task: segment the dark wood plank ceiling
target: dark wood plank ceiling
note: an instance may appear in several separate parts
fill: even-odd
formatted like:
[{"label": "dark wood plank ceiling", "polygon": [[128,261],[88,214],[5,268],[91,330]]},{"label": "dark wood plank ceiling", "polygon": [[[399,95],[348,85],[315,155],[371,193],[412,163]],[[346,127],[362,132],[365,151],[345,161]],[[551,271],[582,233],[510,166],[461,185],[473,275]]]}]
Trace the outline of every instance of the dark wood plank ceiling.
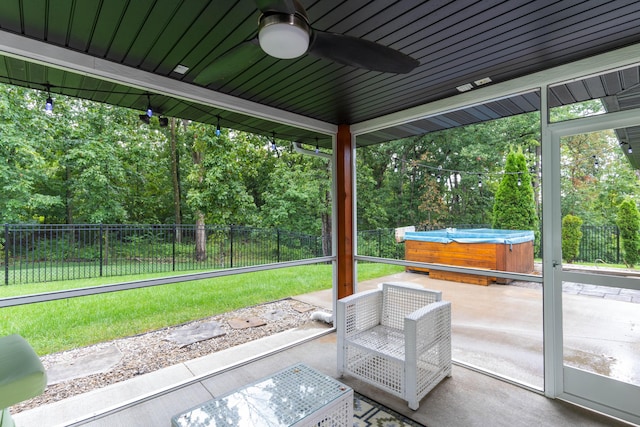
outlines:
[{"label": "dark wood plank ceiling", "polygon": [[[632,0],[542,1],[507,0],[403,1],[373,0],[302,0],[314,29],[359,37],[397,49],[419,60],[421,65],[407,75],[368,71],[305,55],[295,60],[278,60],[262,54],[253,62],[240,54],[236,73],[204,85],[210,89],[333,124],[352,124],[455,95],[457,86],[487,77],[500,82],[632,44],[640,42],[640,3]],[[3,0],[0,4],[0,30],[192,84],[201,71],[219,58],[256,34],[259,12],[252,0]],[[141,110],[147,107],[147,95],[140,90],[4,56],[0,60],[0,81],[40,89],[50,84],[52,93],[61,93]],[[151,94],[152,104],[165,115],[215,123],[219,115],[224,126],[311,143],[320,136],[322,146],[328,146],[331,139],[310,132],[159,95]],[[456,125],[535,110],[539,107],[539,97],[532,93],[359,138],[358,145],[372,144],[398,136],[413,135]],[[567,91],[582,99],[578,86],[559,89],[552,102],[564,103],[569,100],[562,91]],[[190,68],[183,76],[173,71],[178,64]]]}]

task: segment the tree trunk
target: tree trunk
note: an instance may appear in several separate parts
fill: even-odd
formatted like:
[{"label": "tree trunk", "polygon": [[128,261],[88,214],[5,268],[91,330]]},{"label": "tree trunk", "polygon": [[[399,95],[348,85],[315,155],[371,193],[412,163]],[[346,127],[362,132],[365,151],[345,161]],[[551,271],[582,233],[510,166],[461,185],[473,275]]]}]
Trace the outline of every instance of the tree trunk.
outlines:
[{"label": "tree trunk", "polygon": [[195,244],[195,257],[196,261],[205,261],[207,257],[206,246],[207,241],[205,225],[204,216],[202,212],[198,211],[196,214]]},{"label": "tree trunk", "polygon": [[65,168],[65,198],[66,220],[67,224],[74,224],[73,212],[73,208],[71,198],[71,192],[69,188],[69,184],[71,176],[70,170],[68,164]]},{"label": "tree trunk", "polygon": [[538,214],[538,218],[540,218],[541,206],[539,190],[540,183],[539,181],[541,160],[542,154],[541,149],[541,145],[537,145],[535,148],[535,160],[532,173],[533,177],[533,181],[532,184],[534,193],[534,197],[536,209],[536,213]]},{"label": "tree trunk", "polygon": [[182,239],[182,231],[181,227],[182,223],[181,219],[181,194],[180,187],[179,164],[179,154],[177,149],[176,132],[176,119],[171,117],[170,135],[171,166],[174,206],[174,219],[176,227],[175,230],[176,235],[175,236],[176,243],[181,243]]},{"label": "tree trunk", "polygon": [[[207,259],[206,246],[205,215],[200,209],[195,212],[196,221],[195,238],[195,255],[196,261],[203,261]],[[192,153],[192,158],[194,165],[200,169],[198,180],[201,185],[204,178],[204,172],[201,168],[203,160],[203,153],[194,150]]]},{"label": "tree trunk", "polygon": [[321,216],[322,224],[322,246],[323,256],[331,256],[331,235],[332,231],[331,224],[331,215],[327,213],[323,213]]},{"label": "tree trunk", "polygon": [[[332,206],[331,191],[326,190],[324,203],[325,209],[321,216],[322,229],[321,233],[322,239],[322,250],[323,256],[330,256],[332,252],[331,238],[332,234]],[[329,181],[331,180],[332,171],[331,170],[331,162],[327,162],[327,166],[326,170]]]}]

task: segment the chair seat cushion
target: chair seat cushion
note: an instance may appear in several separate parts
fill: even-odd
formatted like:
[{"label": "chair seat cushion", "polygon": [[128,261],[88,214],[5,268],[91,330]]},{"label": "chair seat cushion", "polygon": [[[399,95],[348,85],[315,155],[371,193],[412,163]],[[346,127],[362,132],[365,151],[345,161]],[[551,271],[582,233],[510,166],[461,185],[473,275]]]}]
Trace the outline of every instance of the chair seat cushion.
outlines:
[{"label": "chair seat cushion", "polygon": [[11,335],[0,338],[0,408],[6,408],[19,402],[35,397],[43,392],[47,382],[45,370],[38,356],[28,342],[18,335]]},{"label": "chair seat cushion", "polygon": [[380,325],[366,330],[355,335],[347,340],[350,345],[354,345],[366,350],[383,354],[388,357],[403,361],[405,353],[405,338],[402,330]]}]

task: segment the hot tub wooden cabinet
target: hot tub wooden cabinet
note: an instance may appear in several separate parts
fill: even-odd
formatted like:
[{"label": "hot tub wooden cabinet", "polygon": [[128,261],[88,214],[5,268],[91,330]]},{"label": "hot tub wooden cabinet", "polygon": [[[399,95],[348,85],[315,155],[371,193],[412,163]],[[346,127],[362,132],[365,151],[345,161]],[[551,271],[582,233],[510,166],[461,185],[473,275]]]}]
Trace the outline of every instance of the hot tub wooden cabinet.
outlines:
[{"label": "hot tub wooden cabinet", "polygon": [[[534,269],[534,258],[533,253],[534,235],[533,231],[487,229],[467,229],[461,230],[448,229],[422,232],[405,232],[405,260],[412,261],[502,271],[525,273],[532,273]],[[488,285],[493,281],[500,283],[509,283],[510,279],[497,279],[493,277],[462,273],[449,272],[430,268],[407,267],[407,271],[415,271],[428,272],[431,278],[483,285]]]}]

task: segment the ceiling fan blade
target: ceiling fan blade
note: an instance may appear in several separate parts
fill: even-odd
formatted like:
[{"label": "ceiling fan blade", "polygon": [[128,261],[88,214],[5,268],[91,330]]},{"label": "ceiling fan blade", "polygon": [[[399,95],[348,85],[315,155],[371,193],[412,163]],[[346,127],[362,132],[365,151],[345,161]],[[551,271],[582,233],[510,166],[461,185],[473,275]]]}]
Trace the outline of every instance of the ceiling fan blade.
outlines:
[{"label": "ceiling fan blade", "polygon": [[420,64],[417,60],[396,50],[370,41],[349,36],[314,30],[313,38],[308,51],[310,54],[342,64],[375,71],[403,74],[411,71]]},{"label": "ceiling fan blade", "polygon": [[291,15],[295,13],[296,11],[294,0],[254,0],[259,10],[263,13],[283,13]]},{"label": "ceiling fan blade", "polygon": [[205,86],[216,82],[221,83],[229,80],[241,72],[260,59],[265,55],[259,45],[257,38],[252,39],[244,42],[230,50],[215,60],[205,68],[194,78],[194,82]]}]

